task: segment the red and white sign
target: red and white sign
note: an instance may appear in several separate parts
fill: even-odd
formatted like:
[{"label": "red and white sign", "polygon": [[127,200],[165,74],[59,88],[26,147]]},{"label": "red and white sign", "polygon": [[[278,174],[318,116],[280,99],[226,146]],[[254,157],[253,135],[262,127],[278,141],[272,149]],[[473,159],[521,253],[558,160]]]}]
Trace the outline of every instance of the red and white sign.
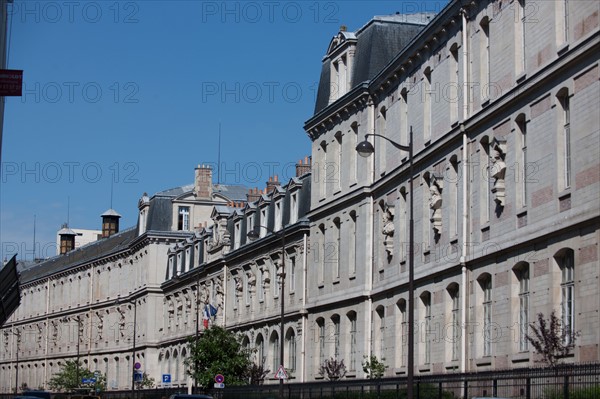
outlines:
[{"label": "red and white sign", "polygon": [[0,69],[0,96],[22,96],[22,86],[23,70],[14,70]]},{"label": "red and white sign", "polygon": [[282,365],[280,365],[275,376],[276,379],[288,379],[288,376],[286,371]]}]

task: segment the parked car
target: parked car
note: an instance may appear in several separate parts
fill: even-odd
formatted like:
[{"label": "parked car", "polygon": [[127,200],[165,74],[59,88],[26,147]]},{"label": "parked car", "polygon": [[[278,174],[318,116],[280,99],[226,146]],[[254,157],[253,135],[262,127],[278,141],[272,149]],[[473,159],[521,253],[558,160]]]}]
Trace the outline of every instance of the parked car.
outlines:
[{"label": "parked car", "polygon": [[26,396],[33,397],[40,399],[51,399],[51,393],[46,391],[36,390],[32,390],[28,391],[24,391],[22,396]]},{"label": "parked car", "polygon": [[169,399],[213,399],[213,397],[209,395],[201,394],[174,394],[169,397]]}]

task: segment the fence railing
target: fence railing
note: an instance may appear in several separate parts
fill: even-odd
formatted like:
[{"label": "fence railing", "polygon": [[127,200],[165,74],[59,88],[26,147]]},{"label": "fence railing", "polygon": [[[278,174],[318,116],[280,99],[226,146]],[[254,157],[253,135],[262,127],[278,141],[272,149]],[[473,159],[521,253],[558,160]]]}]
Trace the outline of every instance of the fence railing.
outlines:
[{"label": "fence railing", "polygon": [[[416,399],[444,399],[459,398],[468,399],[481,396],[520,399],[600,399],[600,363],[562,365],[556,368],[517,369],[471,373],[456,373],[414,376],[414,391]],[[350,380],[284,384],[284,399],[406,399],[406,377],[371,380]],[[279,398],[279,384],[268,384],[257,386],[227,386],[223,389],[212,389],[205,392],[222,399],[258,399]],[[101,394],[102,399],[168,399],[173,393],[186,393],[186,388],[161,388],[146,390],[136,390],[133,396],[131,391],[106,391]],[[13,399],[14,395],[0,394],[0,399]],[[199,389],[194,393],[205,393]]]}]

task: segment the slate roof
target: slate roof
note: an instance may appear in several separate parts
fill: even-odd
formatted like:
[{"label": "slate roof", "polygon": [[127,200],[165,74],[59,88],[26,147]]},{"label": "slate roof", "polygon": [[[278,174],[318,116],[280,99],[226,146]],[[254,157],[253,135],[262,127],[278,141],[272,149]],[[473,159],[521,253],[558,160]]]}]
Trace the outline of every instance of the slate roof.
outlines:
[{"label": "slate roof", "polygon": [[127,248],[137,236],[137,228],[132,227],[111,236],[107,238],[96,241],[69,252],[64,255],[59,255],[44,261],[40,262],[35,265],[23,265],[28,267],[22,270],[20,282],[23,284],[54,274],[58,273],[89,262],[100,256],[106,256],[117,253]]},{"label": "slate roof", "polygon": [[[213,184],[212,191],[213,189],[213,194],[219,194],[233,201],[246,201],[247,198],[248,188],[242,185],[217,184]],[[170,197],[178,197],[187,193],[192,193],[194,189],[194,184],[191,184],[173,188],[172,188],[156,193],[155,196]]]},{"label": "slate roof", "polygon": [[[433,18],[434,14],[424,13],[417,14],[397,14],[385,16],[377,16],[356,32],[356,47],[355,51],[351,89],[362,83],[370,80],[374,77],[409,43],[414,39],[417,35]],[[323,62],[315,108],[315,115],[325,108],[329,103],[331,85],[330,78],[330,60],[326,57]]]}]

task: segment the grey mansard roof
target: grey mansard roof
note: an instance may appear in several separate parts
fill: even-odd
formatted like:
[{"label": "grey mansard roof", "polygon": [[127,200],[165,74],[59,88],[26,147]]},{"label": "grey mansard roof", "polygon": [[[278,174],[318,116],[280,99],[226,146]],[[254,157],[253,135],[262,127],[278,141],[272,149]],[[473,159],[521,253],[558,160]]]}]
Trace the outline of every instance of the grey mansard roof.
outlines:
[{"label": "grey mansard roof", "polygon": [[[227,198],[232,201],[246,201],[247,198],[248,188],[242,185],[216,184],[212,185],[213,194],[219,194]],[[168,197],[178,197],[193,192],[194,188],[193,184],[172,188],[156,193],[155,196]]]},{"label": "grey mansard roof", "polygon": [[96,258],[103,257],[118,253],[128,248],[130,244],[137,236],[137,229],[133,227],[113,235],[107,238],[96,241],[69,252],[64,255],[59,255],[33,265],[27,265],[27,268],[20,271],[21,275],[20,282],[23,284],[82,265],[88,263]]},{"label": "grey mansard roof", "polygon": [[[417,14],[397,14],[385,16],[376,16],[368,23],[353,35],[346,32],[342,32],[343,37],[347,40],[351,39],[356,40],[356,47],[354,59],[351,88],[355,87],[362,83],[370,80],[382,70],[433,18],[433,14],[425,13]],[[329,54],[323,61],[315,109],[315,115],[328,106],[331,87]]]}]

